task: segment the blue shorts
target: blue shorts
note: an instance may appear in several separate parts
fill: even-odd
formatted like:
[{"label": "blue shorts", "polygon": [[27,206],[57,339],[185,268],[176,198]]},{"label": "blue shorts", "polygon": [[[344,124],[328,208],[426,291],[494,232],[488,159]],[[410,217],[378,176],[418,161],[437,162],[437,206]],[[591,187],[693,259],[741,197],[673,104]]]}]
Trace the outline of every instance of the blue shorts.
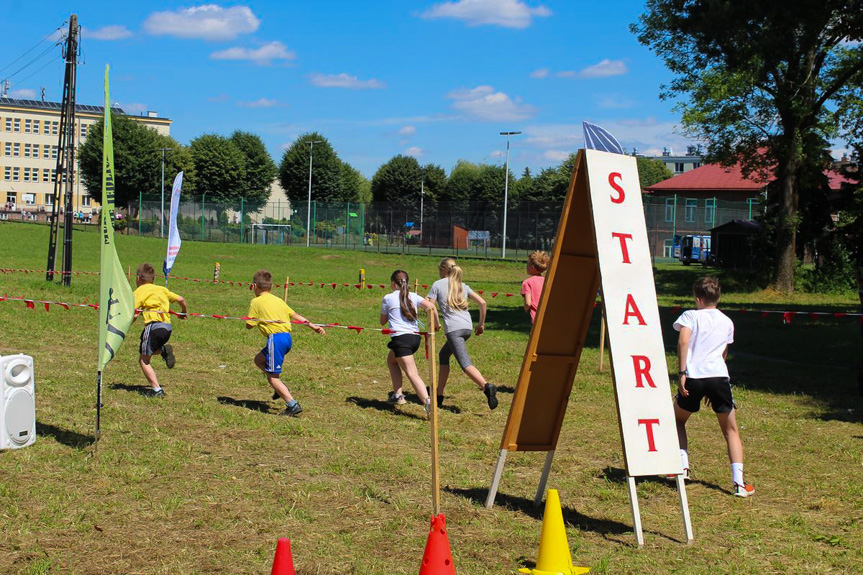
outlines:
[{"label": "blue shorts", "polygon": [[282,368],[284,357],[292,348],[292,338],[290,332],[280,332],[268,336],[267,344],[261,351],[266,361],[265,367],[267,373],[274,374],[281,374]]}]

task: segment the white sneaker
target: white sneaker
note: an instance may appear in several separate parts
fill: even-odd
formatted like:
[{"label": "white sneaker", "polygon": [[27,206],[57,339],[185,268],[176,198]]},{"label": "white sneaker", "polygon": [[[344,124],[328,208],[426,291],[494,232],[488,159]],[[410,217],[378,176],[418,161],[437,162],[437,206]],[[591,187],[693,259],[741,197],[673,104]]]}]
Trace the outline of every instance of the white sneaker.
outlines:
[{"label": "white sneaker", "polygon": [[742,485],[738,484],[735,484],[733,494],[736,496],[744,498],[755,494],[755,490],[754,486],[747,484]]},{"label": "white sneaker", "polygon": [[428,398],[424,406],[425,410],[427,415],[430,415],[431,407],[431,398]]},{"label": "white sneaker", "polygon": [[397,405],[405,405],[407,402],[403,394],[397,394],[394,392],[390,391],[386,400],[388,404]]}]

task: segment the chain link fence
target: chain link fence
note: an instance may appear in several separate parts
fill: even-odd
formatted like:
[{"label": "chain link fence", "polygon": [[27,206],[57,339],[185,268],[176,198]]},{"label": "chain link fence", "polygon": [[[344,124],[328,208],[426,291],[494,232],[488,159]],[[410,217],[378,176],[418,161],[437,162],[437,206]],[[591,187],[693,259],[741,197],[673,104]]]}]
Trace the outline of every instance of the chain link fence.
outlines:
[{"label": "chain link fence", "polygon": [[[419,206],[401,207],[387,203],[302,202],[292,205],[287,202],[271,202],[263,206],[249,205],[243,200],[231,204],[210,202],[204,198],[182,198],[178,214],[178,228],[183,239],[216,242],[312,246],[391,253],[431,254],[501,258],[504,254],[503,205],[491,202],[427,202]],[[663,197],[644,196],[644,207],[651,252],[656,259],[673,258],[673,236],[709,234],[710,229],[734,220],[751,220],[759,215],[762,208],[758,200],[735,202],[713,198]],[[563,202],[520,202],[509,206],[506,221],[505,255],[507,259],[524,259],[529,252],[539,249],[550,250],[563,206]],[[161,198],[142,197],[127,206],[123,234],[168,237],[168,202],[163,213]]]}]

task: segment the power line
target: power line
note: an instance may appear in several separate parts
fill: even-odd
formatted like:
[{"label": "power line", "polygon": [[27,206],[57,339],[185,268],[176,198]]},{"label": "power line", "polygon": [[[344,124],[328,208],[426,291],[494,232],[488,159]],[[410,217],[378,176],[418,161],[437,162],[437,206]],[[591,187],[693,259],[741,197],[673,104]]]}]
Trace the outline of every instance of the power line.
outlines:
[{"label": "power line", "polygon": [[7,76],[0,81],[5,81],[9,80],[13,77],[27,68],[42,58],[57,46],[60,42],[53,44],[46,49],[37,56],[11,74]]},{"label": "power line", "polygon": [[55,64],[57,60],[64,60],[60,55],[50,60],[45,64],[32,73],[27,76],[23,78],[18,80],[18,84],[21,84],[28,79],[32,77],[50,65]]},{"label": "power line", "polygon": [[7,69],[31,52],[57,32],[61,30],[66,23],[64,20],[64,23],[53,31],[45,36],[41,39],[33,46],[27,50],[22,54],[8,64],[2,68],[0,68],[0,73]]}]

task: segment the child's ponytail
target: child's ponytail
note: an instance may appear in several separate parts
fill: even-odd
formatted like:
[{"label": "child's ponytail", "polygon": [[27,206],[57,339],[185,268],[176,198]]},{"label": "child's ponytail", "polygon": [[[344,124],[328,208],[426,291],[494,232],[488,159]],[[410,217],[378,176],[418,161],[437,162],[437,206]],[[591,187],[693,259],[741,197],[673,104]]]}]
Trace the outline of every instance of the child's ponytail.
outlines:
[{"label": "child's ponytail", "polygon": [[451,309],[460,310],[468,310],[468,301],[464,296],[464,292],[462,280],[462,270],[453,258],[445,258],[440,262],[440,267],[447,274],[448,282],[447,304]]},{"label": "child's ponytail", "polygon": [[391,276],[391,282],[397,285],[400,295],[400,307],[402,316],[409,321],[416,321],[417,317],[416,310],[409,296],[409,277],[406,271],[400,270],[395,270]]}]

